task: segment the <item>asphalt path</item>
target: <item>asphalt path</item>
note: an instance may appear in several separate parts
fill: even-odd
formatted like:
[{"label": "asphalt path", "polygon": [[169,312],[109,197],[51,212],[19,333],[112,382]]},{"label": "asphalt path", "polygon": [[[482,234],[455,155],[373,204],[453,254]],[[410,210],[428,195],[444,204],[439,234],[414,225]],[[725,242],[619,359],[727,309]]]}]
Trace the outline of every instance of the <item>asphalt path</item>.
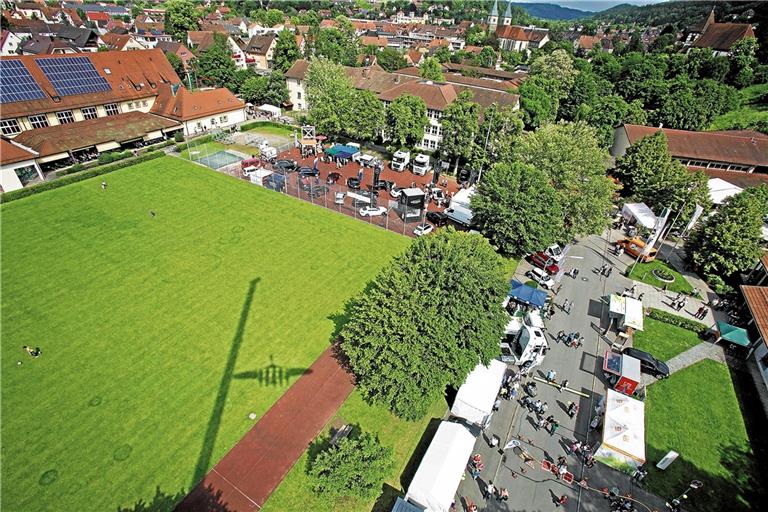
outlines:
[{"label": "asphalt path", "polygon": [[[546,323],[550,348],[542,365],[533,369],[529,374],[543,379],[549,370],[555,370],[557,383],[567,378],[570,391],[538,381],[536,398],[548,403],[549,408],[545,416],[553,415],[560,426],[553,435],[537,426],[537,416],[513,400],[505,401],[476,445],[475,452],[481,454],[486,468],[475,481],[467,473],[457,492],[457,510],[466,509],[467,499],[475,503],[479,510],[500,511],[540,511],[557,510],[580,511],[608,511],[611,507],[599,489],[614,487],[638,500],[637,510],[664,510],[664,500],[646,492],[626,475],[598,463],[591,469],[585,466],[581,457],[568,452],[568,447],[576,440],[590,443],[593,447],[599,443],[600,431],[587,434],[598,401],[606,393],[601,371],[604,353],[610,346],[613,336],[602,337],[600,331],[605,325],[607,306],[600,298],[614,292],[620,292],[631,286],[631,281],[620,275],[625,265],[618,262],[608,249],[605,237],[593,236],[571,246],[562,264],[566,270],[579,269],[577,277],[563,276],[557,294],[552,296],[557,312]],[[571,486],[540,468],[540,460],[556,461],[561,456],[566,456],[568,469],[576,478]],[[515,439],[537,461],[532,468],[510,449],[500,453],[499,447],[491,448],[486,440],[495,435],[501,439],[500,447]],[[555,338],[559,330],[582,333],[585,341],[581,348],[574,349],[557,342]],[[482,495],[489,480],[498,488],[509,489],[509,501],[485,500]],[[601,277],[597,271],[605,263],[618,266],[609,278]],[[575,418],[569,418],[566,412],[570,400],[579,403],[579,411]],[[525,282],[525,271],[531,267],[522,261],[516,277]],[[566,300],[574,301],[569,314],[560,308]],[[554,502],[562,496],[567,496],[567,503],[559,508]],[[587,489],[577,484],[585,478]]]}]

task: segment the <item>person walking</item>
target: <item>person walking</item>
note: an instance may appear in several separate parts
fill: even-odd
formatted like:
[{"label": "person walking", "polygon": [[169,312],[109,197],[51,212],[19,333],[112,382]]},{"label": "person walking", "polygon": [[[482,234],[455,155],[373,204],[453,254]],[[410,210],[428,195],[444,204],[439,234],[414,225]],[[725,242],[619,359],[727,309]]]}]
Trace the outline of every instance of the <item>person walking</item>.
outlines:
[{"label": "person walking", "polygon": [[644,296],[644,293],[640,293],[637,298],[637,300],[642,301]]},{"label": "person walking", "polygon": [[548,404],[547,402],[543,402],[540,407],[539,410],[539,414],[543,416],[548,410]]},{"label": "person walking", "polygon": [[610,277],[613,271],[613,267],[609,267],[607,271],[606,277]]},{"label": "person walking", "polygon": [[547,420],[548,419],[542,418],[537,422],[536,426],[536,430],[539,430],[546,427],[548,423]]},{"label": "person walking", "polygon": [[569,498],[565,495],[561,495],[556,504],[557,507],[563,506],[567,503],[568,499]]},{"label": "person walking", "polygon": [[559,392],[562,392],[563,388],[567,388],[567,387],[569,383],[568,379],[564,379],[561,383],[558,389]]},{"label": "person walking", "polygon": [[556,371],[552,369],[551,369],[547,371],[546,378],[549,383],[550,382],[554,382],[556,378]]},{"label": "person walking", "polygon": [[107,189],[107,183],[106,181],[102,181],[101,184],[101,189],[104,191],[108,190]]},{"label": "person walking", "polygon": [[486,487],[485,492],[485,499],[487,500],[494,496],[496,492],[496,489],[492,481],[489,480],[489,482]]},{"label": "person walking", "polygon": [[541,408],[542,402],[541,400],[536,400],[533,404],[533,408],[538,414],[538,412]]},{"label": "person walking", "polygon": [[497,500],[500,501],[507,501],[509,498],[509,493],[507,489],[505,488],[501,488],[498,493]]},{"label": "person walking", "polygon": [[699,307],[694,316],[695,318],[699,319],[703,319],[706,314],[706,307],[703,305]]},{"label": "person walking", "polygon": [[553,436],[556,432],[560,425],[559,424],[556,420],[552,420],[554,421],[550,422],[550,432],[549,430],[550,436]]}]

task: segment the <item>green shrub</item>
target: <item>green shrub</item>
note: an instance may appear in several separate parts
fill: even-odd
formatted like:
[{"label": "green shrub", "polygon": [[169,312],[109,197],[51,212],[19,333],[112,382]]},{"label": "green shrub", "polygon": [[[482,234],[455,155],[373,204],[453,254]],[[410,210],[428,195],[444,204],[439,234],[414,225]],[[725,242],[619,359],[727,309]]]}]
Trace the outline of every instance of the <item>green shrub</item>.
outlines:
[{"label": "green shrub", "polygon": [[656,320],[683,328],[694,332],[701,336],[706,333],[709,329],[705,324],[679,316],[665,311],[654,308],[648,308],[647,312],[647,316]]},{"label": "green shrub", "polygon": [[180,143],[184,141],[184,137],[183,130],[181,130],[176,132],[173,139],[176,143]]},{"label": "green shrub", "polygon": [[280,123],[269,121],[252,121],[254,122],[245,123],[240,126],[239,130],[242,132],[250,130],[259,127],[269,126],[288,129],[293,128],[297,128],[297,126],[288,125]]},{"label": "green shrub", "polygon": [[0,198],[0,202],[6,203],[36,194],[42,192],[62,187],[72,183],[82,181],[97,176],[106,174],[117,170],[123,168],[164,156],[163,151],[155,151],[136,158],[126,160],[110,165],[96,167],[76,174],[72,173],[56,180],[44,182],[25,188],[4,193]]}]

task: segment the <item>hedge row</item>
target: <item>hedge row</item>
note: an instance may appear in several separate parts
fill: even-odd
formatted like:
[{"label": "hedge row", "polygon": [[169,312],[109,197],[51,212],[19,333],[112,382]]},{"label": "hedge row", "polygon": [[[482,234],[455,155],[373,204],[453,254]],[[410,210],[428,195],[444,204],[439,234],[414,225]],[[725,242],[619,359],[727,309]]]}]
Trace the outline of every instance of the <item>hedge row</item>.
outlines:
[{"label": "hedge row", "polygon": [[[120,154],[112,152],[113,153],[104,153],[99,157],[99,161],[88,162],[87,164],[77,163],[56,173],[59,177],[80,172],[119,160],[119,159],[111,155]],[[163,142],[142,148],[137,151],[137,155],[140,156],[174,144],[173,139],[168,139]],[[129,150],[124,152],[122,158],[130,158],[133,153]],[[111,160],[102,162],[101,156],[107,154],[111,156]]]},{"label": "hedge row", "polygon": [[97,176],[106,174],[117,170],[164,156],[163,151],[155,151],[135,158],[123,160],[113,164],[97,167],[75,174],[71,174],[61,178],[51,181],[44,182],[28,187],[4,193],[0,198],[0,202],[5,203],[13,201],[42,192],[58,188]]},{"label": "hedge row", "polygon": [[653,319],[689,330],[694,332],[701,336],[703,336],[709,329],[705,324],[692,320],[655,308],[648,308],[647,316]]},{"label": "hedge row", "polygon": [[298,127],[281,123],[277,123],[272,121],[255,121],[246,123],[240,125],[239,130],[242,132],[250,130],[254,128],[268,126],[289,129]]}]

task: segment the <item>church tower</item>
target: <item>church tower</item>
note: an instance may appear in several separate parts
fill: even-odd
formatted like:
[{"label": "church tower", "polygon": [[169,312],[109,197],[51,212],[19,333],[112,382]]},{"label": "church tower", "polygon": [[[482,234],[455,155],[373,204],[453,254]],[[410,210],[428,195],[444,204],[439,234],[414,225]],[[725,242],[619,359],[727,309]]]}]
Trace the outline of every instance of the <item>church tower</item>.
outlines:
[{"label": "church tower", "polygon": [[493,5],[488,17],[489,32],[495,32],[498,25],[499,12],[498,11],[498,0],[494,0]]},{"label": "church tower", "polygon": [[502,20],[502,25],[505,26],[509,26],[511,25],[512,15],[512,3],[510,0],[507,5],[505,13]]}]

